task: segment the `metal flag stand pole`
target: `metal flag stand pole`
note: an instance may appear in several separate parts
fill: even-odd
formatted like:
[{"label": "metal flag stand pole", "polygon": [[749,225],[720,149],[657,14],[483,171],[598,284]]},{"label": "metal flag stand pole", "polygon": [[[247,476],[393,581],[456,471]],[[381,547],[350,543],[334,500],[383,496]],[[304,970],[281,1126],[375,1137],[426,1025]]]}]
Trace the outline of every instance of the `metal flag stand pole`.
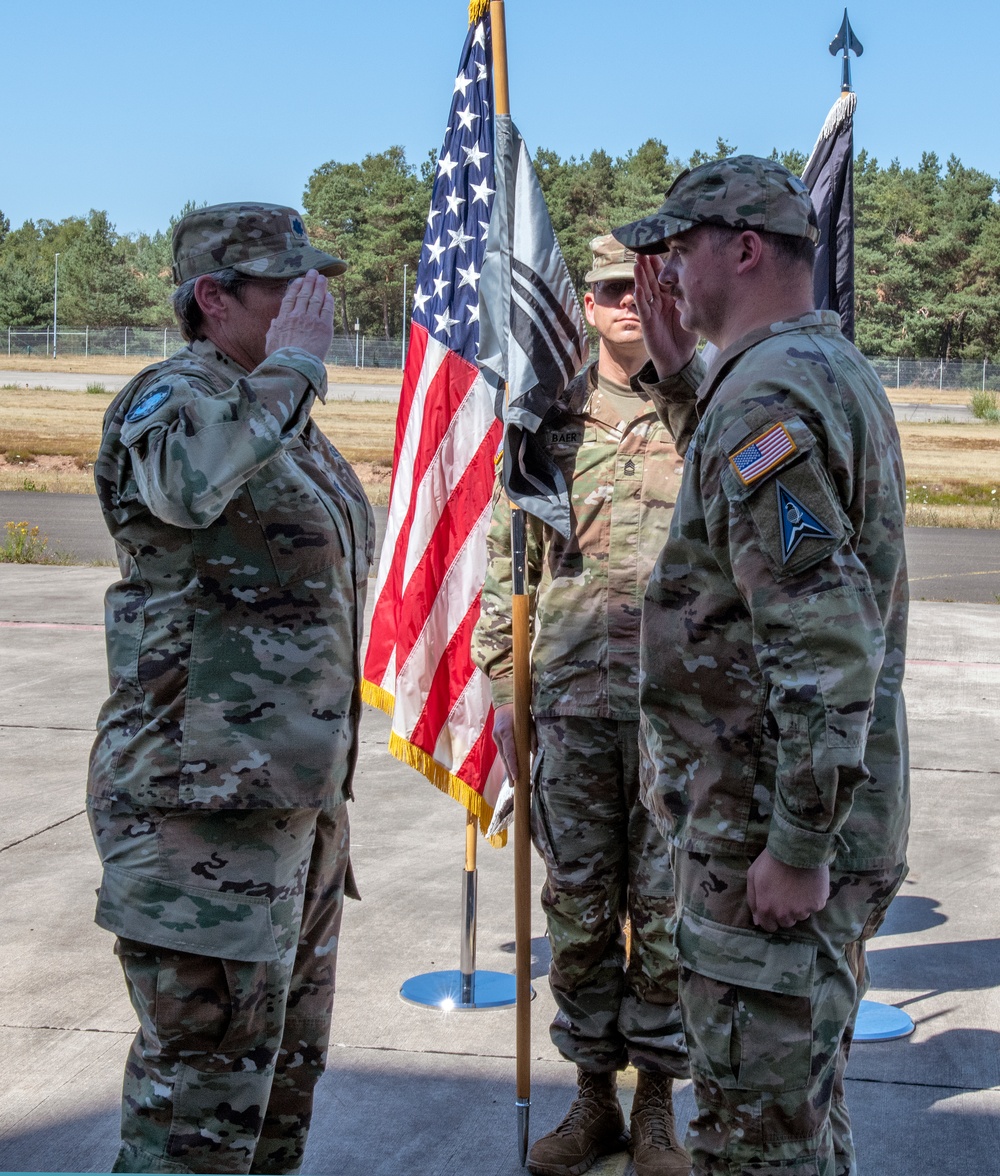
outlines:
[{"label": "metal flag stand pole", "polygon": [[[907,1037],[914,1032],[914,1022],[906,1011],[895,1006],[881,1002],[861,1000],[853,1037],[854,1042],[877,1042]],[[830,44],[829,51],[834,56],[843,52],[841,94],[852,92],[850,60],[850,53],[854,52],[858,56],[863,54],[863,46],[850,25],[847,9],[845,7],[843,21],[837,35]]]},{"label": "metal flag stand pole", "polygon": [[477,817],[469,810],[466,822],[466,846],[462,888],[462,924],[459,969],[423,973],[406,980],[401,987],[400,996],[406,1002],[426,1007],[435,1007],[445,1011],[470,1011],[508,1007],[516,1004],[515,978],[508,973],[476,969],[477,883]]}]

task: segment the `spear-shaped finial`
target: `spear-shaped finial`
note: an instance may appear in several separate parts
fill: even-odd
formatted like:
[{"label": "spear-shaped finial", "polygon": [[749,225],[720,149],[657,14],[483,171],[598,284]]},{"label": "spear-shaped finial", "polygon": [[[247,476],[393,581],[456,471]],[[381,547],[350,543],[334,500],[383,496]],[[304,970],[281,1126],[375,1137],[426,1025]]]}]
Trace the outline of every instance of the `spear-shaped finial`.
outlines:
[{"label": "spear-shaped finial", "polygon": [[850,24],[846,7],[843,22],[837,35],[830,44],[829,49],[830,53],[835,56],[843,51],[842,93],[852,91],[851,80],[850,58],[849,54],[853,50],[856,56],[860,57],[864,51],[863,46],[855,34]]}]

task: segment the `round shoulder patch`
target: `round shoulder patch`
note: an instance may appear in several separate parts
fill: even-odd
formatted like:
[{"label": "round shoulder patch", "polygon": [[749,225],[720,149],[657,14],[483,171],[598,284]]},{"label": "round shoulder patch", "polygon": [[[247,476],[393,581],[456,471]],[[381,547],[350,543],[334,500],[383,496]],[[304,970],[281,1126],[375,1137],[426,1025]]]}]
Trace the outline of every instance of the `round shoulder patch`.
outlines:
[{"label": "round shoulder patch", "polygon": [[125,418],[125,422],[133,422],[141,420],[149,416],[170,397],[172,389],[167,383],[153,389],[131,407]]}]

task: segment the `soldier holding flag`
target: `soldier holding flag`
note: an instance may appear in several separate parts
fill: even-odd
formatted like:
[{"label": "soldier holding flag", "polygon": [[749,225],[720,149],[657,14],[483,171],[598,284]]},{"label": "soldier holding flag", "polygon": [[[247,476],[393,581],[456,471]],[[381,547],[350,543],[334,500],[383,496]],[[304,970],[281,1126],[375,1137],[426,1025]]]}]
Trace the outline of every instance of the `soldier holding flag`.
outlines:
[{"label": "soldier holding flag", "polygon": [[[651,821],[638,796],[638,643],[642,594],[653,562],[665,539],[680,478],[680,463],[672,439],[635,377],[647,361],[635,299],[632,255],[606,235],[595,239],[584,309],[600,338],[599,360],[576,377],[544,419],[537,435],[568,486],[572,526],[570,538],[529,515],[527,562],[534,626],[532,715],[538,746],[532,773],[532,837],[546,864],[543,899],[552,954],[550,984],[559,1010],[550,1032],[562,1055],[577,1064],[579,1095],[562,1123],[530,1148],[528,1169],[543,1176],[576,1176],[600,1155],[625,1148],[628,1136],[616,1092],[616,1073],[630,1061],[640,1070],[630,1126],[638,1176],[680,1176],[689,1172],[689,1160],[674,1138],[671,1079],[687,1076],[687,1060],[676,1001],[676,967],[666,925],[673,912],[673,885],[668,846]],[[489,565],[473,647],[473,659],[490,676],[495,708],[495,737],[512,780],[518,775],[513,726],[510,509],[499,478],[488,541]],[[622,926],[625,913],[631,916],[631,955],[626,963]]]}]

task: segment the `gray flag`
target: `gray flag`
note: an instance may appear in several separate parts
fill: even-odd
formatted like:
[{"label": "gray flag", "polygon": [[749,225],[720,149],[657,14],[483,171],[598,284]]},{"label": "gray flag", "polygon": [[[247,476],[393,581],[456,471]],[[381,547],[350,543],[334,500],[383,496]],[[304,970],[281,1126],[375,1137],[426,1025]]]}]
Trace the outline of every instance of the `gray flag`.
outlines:
[{"label": "gray flag", "polygon": [[495,170],[497,184],[480,283],[480,335],[478,364],[493,391],[498,418],[504,421],[504,482],[513,502],[568,537],[571,529],[567,487],[557,466],[549,458],[536,435],[540,422],[586,360],[588,344],[582,313],[527,149],[509,116],[501,115],[496,119]]},{"label": "gray flag", "polygon": [[844,91],[831,109],[801,178],[809,189],[817,214],[821,235],[817,250],[814,278],[814,291],[817,309],[832,309],[839,314],[844,335],[854,341],[854,223],[853,192],[853,118],[857,96],[851,91]]}]

